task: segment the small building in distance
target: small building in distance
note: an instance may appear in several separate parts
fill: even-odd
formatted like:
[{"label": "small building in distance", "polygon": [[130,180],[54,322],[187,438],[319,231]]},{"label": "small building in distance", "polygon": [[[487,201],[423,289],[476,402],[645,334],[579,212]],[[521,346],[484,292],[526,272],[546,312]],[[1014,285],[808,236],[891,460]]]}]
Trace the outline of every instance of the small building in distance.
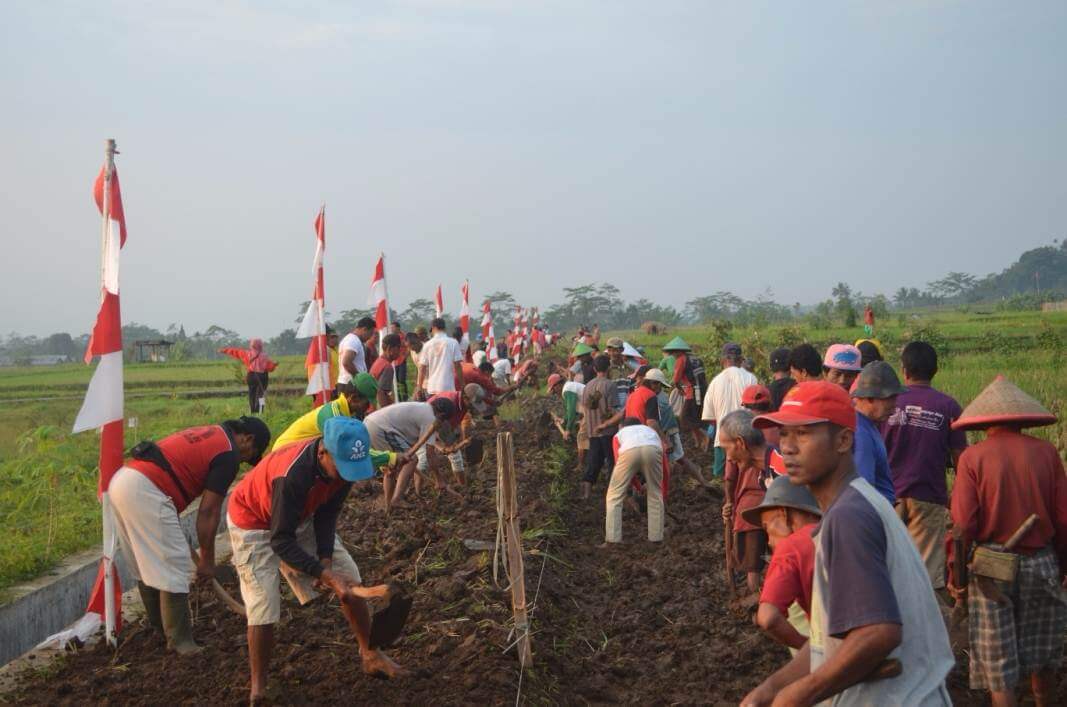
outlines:
[{"label": "small building in distance", "polygon": [[140,340],[133,342],[134,352],[134,357],[136,362],[155,362],[159,363],[168,361],[170,348],[175,343],[173,342],[161,339],[157,340]]}]

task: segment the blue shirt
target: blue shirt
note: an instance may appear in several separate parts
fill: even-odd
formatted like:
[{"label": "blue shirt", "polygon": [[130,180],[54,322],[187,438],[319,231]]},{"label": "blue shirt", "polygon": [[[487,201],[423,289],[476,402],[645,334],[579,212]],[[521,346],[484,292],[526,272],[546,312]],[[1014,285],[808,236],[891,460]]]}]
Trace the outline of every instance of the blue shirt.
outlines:
[{"label": "blue shirt", "polygon": [[892,504],[895,500],[895,493],[889,467],[886,447],[880,432],[866,416],[857,412],[857,427],[854,440],[854,460],[857,473],[869,483]]}]

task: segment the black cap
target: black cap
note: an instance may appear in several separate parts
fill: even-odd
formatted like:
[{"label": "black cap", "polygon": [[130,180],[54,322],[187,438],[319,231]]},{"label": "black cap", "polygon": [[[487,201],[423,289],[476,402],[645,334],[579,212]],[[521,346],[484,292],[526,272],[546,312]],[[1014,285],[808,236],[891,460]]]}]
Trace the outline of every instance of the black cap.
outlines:
[{"label": "black cap", "polygon": [[253,465],[258,464],[264,454],[267,450],[269,446],[271,438],[271,433],[269,427],[260,418],[252,416],[242,416],[239,420],[243,428],[243,432],[252,435],[256,453],[254,457],[250,462]]}]

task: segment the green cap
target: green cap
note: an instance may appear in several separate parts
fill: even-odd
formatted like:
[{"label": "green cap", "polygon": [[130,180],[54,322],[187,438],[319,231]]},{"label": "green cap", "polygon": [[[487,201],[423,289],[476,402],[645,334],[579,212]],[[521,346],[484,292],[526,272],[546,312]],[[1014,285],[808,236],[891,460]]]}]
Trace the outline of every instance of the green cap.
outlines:
[{"label": "green cap", "polygon": [[691,347],[679,336],[677,336],[662,347],[662,350],[667,351],[692,351]]},{"label": "green cap", "polygon": [[376,399],[378,388],[376,380],[373,376],[365,372],[361,372],[356,375],[352,382],[355,387],[362,397],[372,402]]},{"label": "green cap", "polygon": [[579,342],[575,347],[572,353],[573,356],[577,357],[594,353],[594,349],[588,345],[583,342]]}]

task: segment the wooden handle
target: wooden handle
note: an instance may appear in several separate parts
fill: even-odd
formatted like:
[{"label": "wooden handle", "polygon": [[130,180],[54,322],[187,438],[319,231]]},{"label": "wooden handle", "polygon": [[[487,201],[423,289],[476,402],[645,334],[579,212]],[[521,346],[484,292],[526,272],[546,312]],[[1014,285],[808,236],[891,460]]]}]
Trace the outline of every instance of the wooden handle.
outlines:
[{"label": "wooden handle", "polygon": [[393,592],[389,584],[382,584],[369,587],[363,586],[353,586],[348,589],[350,595],[363,599],[386,599],[390,597]]},{"label": "wooden handle", "polygon": [[864,681],[865,682],[894,678],[899,676],[903,673],[901,660],[890,658],[882,661],[871,673]]},{"label": "wooden handle", "polygon": [[1005,544],[1005,551],[1011,552],[1030,531],[1039,518],[1037,514],[1031,514],[1012,535]]}]

